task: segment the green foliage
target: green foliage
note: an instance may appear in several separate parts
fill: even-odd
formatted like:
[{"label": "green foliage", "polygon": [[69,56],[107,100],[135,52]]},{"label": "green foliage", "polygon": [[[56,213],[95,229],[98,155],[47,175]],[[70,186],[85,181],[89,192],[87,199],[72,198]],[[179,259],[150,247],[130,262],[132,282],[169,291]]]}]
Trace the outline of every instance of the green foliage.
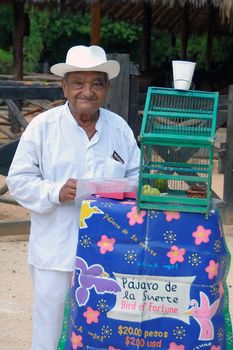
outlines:
[{"label": "green foliage", "polygon": [[[55,62],[64,61],[67,50],[72,46],[80,44],[83,45],[90,45],[91,18],[89,13],[71,15],[70,13],[57,11],[52,11],[46,36],[44,38],[46,55],[42,56],[42,60],[47,60],[51,65]],[[100,45],[104,47],[109,52],[132,52],[132,56],[131,59],[139,59],[140,43],[140,34],[141,30],[140,27],[121,21],[114,23],[104,16],[101,20],[101,34]]]},{"label": "green foliage", "polygon": [[[49,66],[57,62],[63,62],[67,51],[71,46],[78,45],[90,45],[91,18],[89,13],[74,13],[63,11],[56,9],[52,11],[44,10],[39,10],[32,6],[26,5],[26,11],[30,18],[30,35],[24,39],[24,72],[37,72],[42,71],[42,66],[45,61]],[[142,26],[122,21],[113,21],[105,17],[101,17],[101,33],[100,44],[108,52],[129,53],[131,61],[140,64],[142,51],[141,48],[142,30]],[[178,35],[176,39],[176,45],[174,48],[171,43],[171,35],[165,31],[158,31],[152,28],[151,39],[151,65],[156,71],[158,76],[160,70],[167,71],[167,67],[171,67],[171,60],[180,58],[181,43]],[[6,72],[10,72],[12,61],[12,45],[13,27],[14,23],[13,18],[13,9],[12,5],[1,5],[0,28],[1,32],[0,41],[0,73]],[[233,53],[233,36],[219,36],[214,39],[213,46],[213,66],[216,68],[227,63],[231,64]],[[199,36],[193,35],[189,38],[187,54],[187,59],[196,61],[199,69],[205,68],[206,60],[206,35]]]},{"label": "green foliage", "polygon": [[41,61],[43,62],[47,61],[50,65],[56,62],[63,62],[67,51],[70,47],[78,44],[89,45],[90,41],[90,15],[86,14],[73,14],[63,11],[55,10],[50,13],[48,28],[47,29],[43,36],[44,42],[44,51],[41,57]]},{"label": "green foliage", "polygon": [[151,62],[152,66],[156,66],[158,68],[163,64],[169,61],[177,55],[177,50],[172,47],[171,44],[171,39],[170,34],[165,31],[160,31],[152,30],[151,47]]},{"label": "green foliage", "polygon": [[141,34],[142,30],[141,26],[139,26],[122,21],[114,22],[106,17],[101,18],[101,45],[109,52],[126,53],[130,53],[130,59],[135,62],[139,62],[140,58]]},{"label": "green foliage", "polygon": [[222,64],[228,62],[232,62],[233,52],[233,37],[229,35],[230,36],[219,36],[214,42],[213,48],[213,52],[214,62],[217,64]]},{"label": "green foliage", "polygon": [[[195,35],[191,35],[188,42],[187,55],[187,59],[193,61],[197,62],[197,68],[204,68],[206,63],[206,35],[201,35],[199,36]],[[182,41],[178,40],[178,44],[177,46],[180,53],[181,47],[181,42]]]},{"label": "green foliage", "polygon": [[[46,62],[50,65],[55,63],[64,61],[67,50],[72,46],[80,44],[83,45],[90,45],[91,18],[89,13],[81,14],[82,13],[72,14],[68,12],[57,10],[51,12],[41,11],[39,12],[31,9],[29,13],[31,22],[30,35],[25,41],[25,67],[27,71],[34,71],[41,67],[41,63]],[[140,44],[141,28],[122,21],[114,23],[107,18],[103,17],[101,21],[101,41],[100,45],[104,47],[109,52],[125,52],[130,53],[131,60],[139,61],[140,55]]]},{"label": "green foliage", "polygon": [[[231,62],[233,54],[233,37],[226,35],[222,35],[214,38],[212,52],[213,66],[217,67],[225,62]],[[187,55],[187,59],[197,62],[197,68],[205,68],[206,62],[206,35],[203,34],[199,36],[193,35],[189,38],[188,44]],[[180,50],[180,39],[177,44],[177,49]]]},{"label": "green foliage", "polygon": [[13,11],[12,6],[8,4],[8,5],[1,4],[1,9],[0,14],[1,12],[0,19],[0,34],[1,32],[0,39],[0,46],[1,48],[9,51],[12,45],[13,27]]},{"label": "green foliage", "polygon": [[9,74],[9,73],[12,69],[13,60],[12,53],[12,48],[13,26],[13,15],[12,6],[8,5],[1,5],[0,27],[0,33],[1,31],[0,40],[0,74]]},{"label": "green foliage", "polygon": [[9,74],[10,71],[13,64],[13,59],[12,52],[10,51],[6,51],[2,49],[0,49],[0,74]]},{"label": "green foliage", "polygon": [[48,26],[49,14],[47,10],[41,11],[37,11],[34,7],[28,8],[28,12],[30,19],[30,33],[28,37],[25,37],[24,44],[25,53],[24,70],[28,72],[32,72],[37,70],[39,66],[39,62],[43,49],[44,49],[43,36],[46,32]]}]

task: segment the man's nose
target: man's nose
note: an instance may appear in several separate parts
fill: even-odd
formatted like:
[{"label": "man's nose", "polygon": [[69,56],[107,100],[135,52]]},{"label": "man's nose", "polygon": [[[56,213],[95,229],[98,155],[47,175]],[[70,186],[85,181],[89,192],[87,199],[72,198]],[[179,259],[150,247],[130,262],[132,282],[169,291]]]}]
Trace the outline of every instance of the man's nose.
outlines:
[{"label": "man's nose", "polygon": [[83,88],[83,92],[85,95],[86,96],[91,96],[92,94],[92,89],[91,84],[85,83],[87,84],[84,84]]}]

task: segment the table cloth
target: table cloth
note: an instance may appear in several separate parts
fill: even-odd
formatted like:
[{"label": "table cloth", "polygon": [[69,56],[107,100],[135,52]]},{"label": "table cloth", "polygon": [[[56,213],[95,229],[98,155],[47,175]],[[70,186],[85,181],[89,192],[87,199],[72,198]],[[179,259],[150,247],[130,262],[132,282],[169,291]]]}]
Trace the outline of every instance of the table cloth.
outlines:
[{"label": "table cloth", "polygon": [[75,269],[67,298],[63,330],[58,349],[99,349],[103,350],[132,349],[196,350],[200,349],[221,350],[233,350],[232,332],[226,278],[229,270],[230,256],[224,237],[220,218],[217,211],[212,210],[206,218],[205,214],[153,210],[137,212],[136,201],[128,200],[121,201],[93,196],[83,202],[81,210],[79,236]]}]

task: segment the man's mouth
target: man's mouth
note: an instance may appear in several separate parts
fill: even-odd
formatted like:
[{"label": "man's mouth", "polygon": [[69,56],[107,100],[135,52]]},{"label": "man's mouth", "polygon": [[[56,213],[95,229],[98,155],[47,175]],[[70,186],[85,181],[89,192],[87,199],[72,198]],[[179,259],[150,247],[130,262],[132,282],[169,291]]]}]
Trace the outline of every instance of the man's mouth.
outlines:
[{"label": "man's mouth", "polygon": [[90,102],[96,101],[96,99],[92,98],[82,98],[78,97],[77,100],[80,100]]}]

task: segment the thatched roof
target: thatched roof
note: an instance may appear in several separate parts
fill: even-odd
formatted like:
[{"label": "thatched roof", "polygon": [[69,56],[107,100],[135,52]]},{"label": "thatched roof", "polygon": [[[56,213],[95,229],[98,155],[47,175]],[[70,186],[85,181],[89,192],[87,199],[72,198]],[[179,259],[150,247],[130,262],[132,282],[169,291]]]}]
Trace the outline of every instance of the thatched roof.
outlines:
[{"label": "thatched roof", "polygon": [[[153,8],[161,6],[173,8],[178,6],[183,7],[187,4],[189,4],[192,8],[199,9],[204,7],[208,7],[212,6],[218,8],[219,10],[220,16],[223,22],[227,21],[228,23],[232,20],[233,14],[233,0],[132,0],[126,1],[128,0],[114,1],[108,0],[107,2],[113,4],[115,2],[122,3],[126,2],[131,3],[131,7],[133,2],[134,3],[138,5],[144,3],[150,3],[150,4]],[[99,0],[85,0],[83,1],[90,4],[95,2]],[[37,1],[41,1],[39,0],[34,0]],[[105,2],[107,1],[103,1],[101,2]]]},{"label": "thatched roof", "polygon": [[[189,14],[190,30],[196,32],[202,32],[206,31],[208,21],[209,11],[210,8],[215,8],[217,16],[216,29],[217,32],[229,32],[233,31],[233,0],[116,0],[100,0],[101,2],[102,13],[113,19],[118,20],[122,19],[126,20],[130,20],[136,23],[141,23],[143,18],[143,4],[150,4],[152,16],[152,26],[159,29],[166,29],[172,32],[179,32],[181,26],[182,8],[187,7],[190,9]],[[87,0],[73,1],[66,0],[62,1],[69,7],[70,6],[74,7],[80,11],[83,7],[87,7],[99,0]],[[37,2],[41,0],[33,0]]]},{"label": "thatched roof", "polygon": [[[216,8],[217,18],[216,31],[219,32],[233,31],[233,0],[75,0],[27,0],[28,3],[31,3],[46,7],[49,6],[59,6],[77,11],[89,11],[92,4],[98,1],[101,1],[102,14],[106,15],[114,20],[125,20],[132,21],[135,23],[141,23],[143,18],[143,5],[150,4],[152,16],[152,26],[159,29],[167,29],[172,32],[180,31],[180,21],[182,14],[181,9],[188,6],[190,9],[189,21],[191,30],[197,32],[202,32],[206,30],[208,19],[209,8],[212,7]],[[13,3],[13,0],[0,0],[0,3],[6,2]],[[17,1],[24,1],[22,0],[14,0]]]}]

